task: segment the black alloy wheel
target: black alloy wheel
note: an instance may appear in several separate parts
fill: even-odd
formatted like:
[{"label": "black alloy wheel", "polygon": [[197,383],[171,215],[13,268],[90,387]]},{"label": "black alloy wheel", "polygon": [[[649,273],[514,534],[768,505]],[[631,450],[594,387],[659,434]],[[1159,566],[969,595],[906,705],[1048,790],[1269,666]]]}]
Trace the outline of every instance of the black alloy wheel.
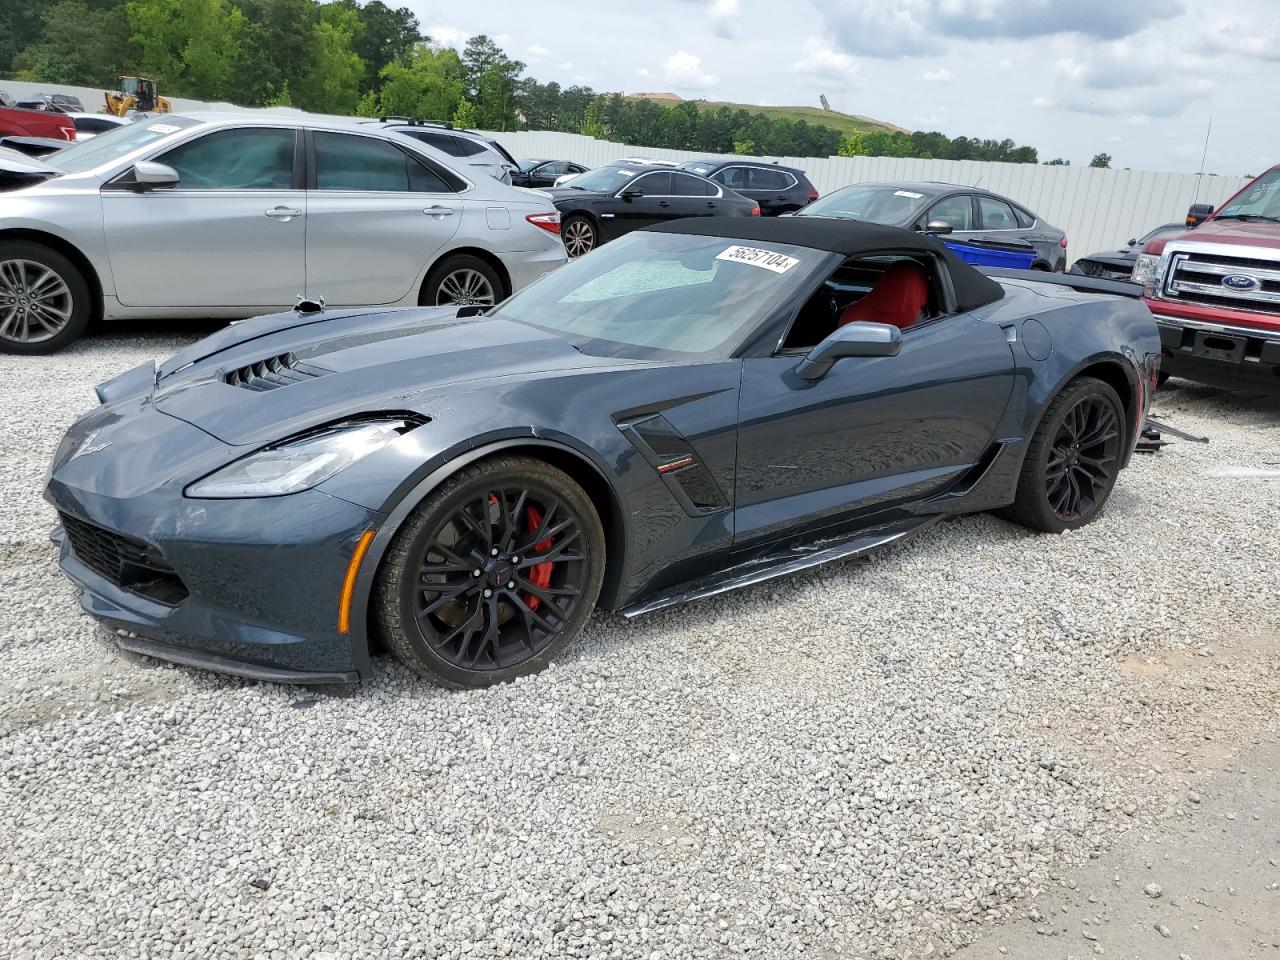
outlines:
[{"label": "black alloy wheel", "polygon": [[1114,406],[1103,395],[1091,394],[1079,399],[1069,408],[1056,433],[1046,465],[1046,494],[1054,513],[1066,523],[1090,516],[1113,487],[1119,466],[1122,429]]},{"label": "black alloy wheel", "polygon": [[384,636],[397,657],[423,675],[452,686],[485,686],[542,669],[579,631],[595,605],[603,574],[603,531],[591,501],[570,477],[538,460],[505,458],[483,462],[456,475],[414,513],[392,547],[380,585],[379,609]]},{"label": "black alloy wheel", "polygon": [[1115,484],[1121,466],[1127,434],[1123,404],[1113,388],[1101,380],[1083,376],[1069,383],[1049,406],[1028,447],[1019,478],[1015,503],[1001,512],[1006,518],[1035,530],[1056,533],[1086,525],[1100,513]]}]

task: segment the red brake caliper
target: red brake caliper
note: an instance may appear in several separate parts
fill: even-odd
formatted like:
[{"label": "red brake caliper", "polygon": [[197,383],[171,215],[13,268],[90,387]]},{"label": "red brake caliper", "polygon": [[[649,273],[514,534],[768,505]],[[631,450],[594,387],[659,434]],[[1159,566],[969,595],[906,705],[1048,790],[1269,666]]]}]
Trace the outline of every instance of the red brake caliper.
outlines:
[{"label": "red brake caliper", "polygon": [[[554,566],[554,562],[548,561],[530,567],[528,580],[540,588],[547,588],[550,584]],[[536,532],[542,524],[543,517],[540,511],[530,504],[526,509],[530,532]],[[551,547],[553,540],[550,537],[534,545],[533,549],[535,553],[546,553]],[[541,602],[536,596],[526,595],[525,601],[531,610],[536,610]]]}]

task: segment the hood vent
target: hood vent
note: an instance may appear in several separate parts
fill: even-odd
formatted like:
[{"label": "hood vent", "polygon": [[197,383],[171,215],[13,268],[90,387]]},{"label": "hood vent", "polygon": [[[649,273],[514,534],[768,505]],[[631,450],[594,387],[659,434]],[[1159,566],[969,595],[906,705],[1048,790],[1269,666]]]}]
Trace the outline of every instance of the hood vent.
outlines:
[{"label": "hood vent", "polygon": [[222,379],[229,385],[258,392],[266,391],[322,376],[332,372],[300,361],[293,353],[286,353],[227,372]]}]

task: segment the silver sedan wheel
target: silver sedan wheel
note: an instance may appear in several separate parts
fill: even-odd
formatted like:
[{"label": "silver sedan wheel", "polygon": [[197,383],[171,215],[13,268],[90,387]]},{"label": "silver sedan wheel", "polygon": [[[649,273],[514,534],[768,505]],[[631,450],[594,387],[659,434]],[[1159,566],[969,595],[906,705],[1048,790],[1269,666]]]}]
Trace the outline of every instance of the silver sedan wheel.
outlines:
[{"label": "silver sedan wheel", "polygon": [[74,307],[72,294],[66,282],[55,270],[39,262],[23,259],[0,260],[0,339],[23,343],[35,343],[48,340],[60,333],[71,319]]},{"label": "silver sedan wheel", "polygon": [[576,258],[583,255],[592,250],[595,245],[595,235],[592,226],[586,220],[577,219],[570,221],[563,229],[563,240],[569,258]]},{"label": "silver sedan wheel", "polygon": [[436,305],[494,305],[498,299],[490,280],[477,270],[469,268],[461,268],[450,273],[441,281],[437,294]]}]

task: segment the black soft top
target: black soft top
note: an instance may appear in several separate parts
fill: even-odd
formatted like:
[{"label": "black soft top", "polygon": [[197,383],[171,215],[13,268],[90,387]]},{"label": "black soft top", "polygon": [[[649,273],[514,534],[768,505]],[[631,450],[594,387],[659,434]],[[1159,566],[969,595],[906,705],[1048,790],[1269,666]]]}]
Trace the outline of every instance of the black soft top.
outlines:
[{"label": "black soft top", "polygon": [[967,311],[1002,298],[1004,294],[1003,287],[962,260],[936,238],[914,231],[859,221],[812,216],[806,217],[739,218],[733,217],[692,217],[646,227],[652,231],[749,241],[783,243],[836,253],[846,257],[896,253],[933,255],[944,262],[950,274],[960,310]]}]

